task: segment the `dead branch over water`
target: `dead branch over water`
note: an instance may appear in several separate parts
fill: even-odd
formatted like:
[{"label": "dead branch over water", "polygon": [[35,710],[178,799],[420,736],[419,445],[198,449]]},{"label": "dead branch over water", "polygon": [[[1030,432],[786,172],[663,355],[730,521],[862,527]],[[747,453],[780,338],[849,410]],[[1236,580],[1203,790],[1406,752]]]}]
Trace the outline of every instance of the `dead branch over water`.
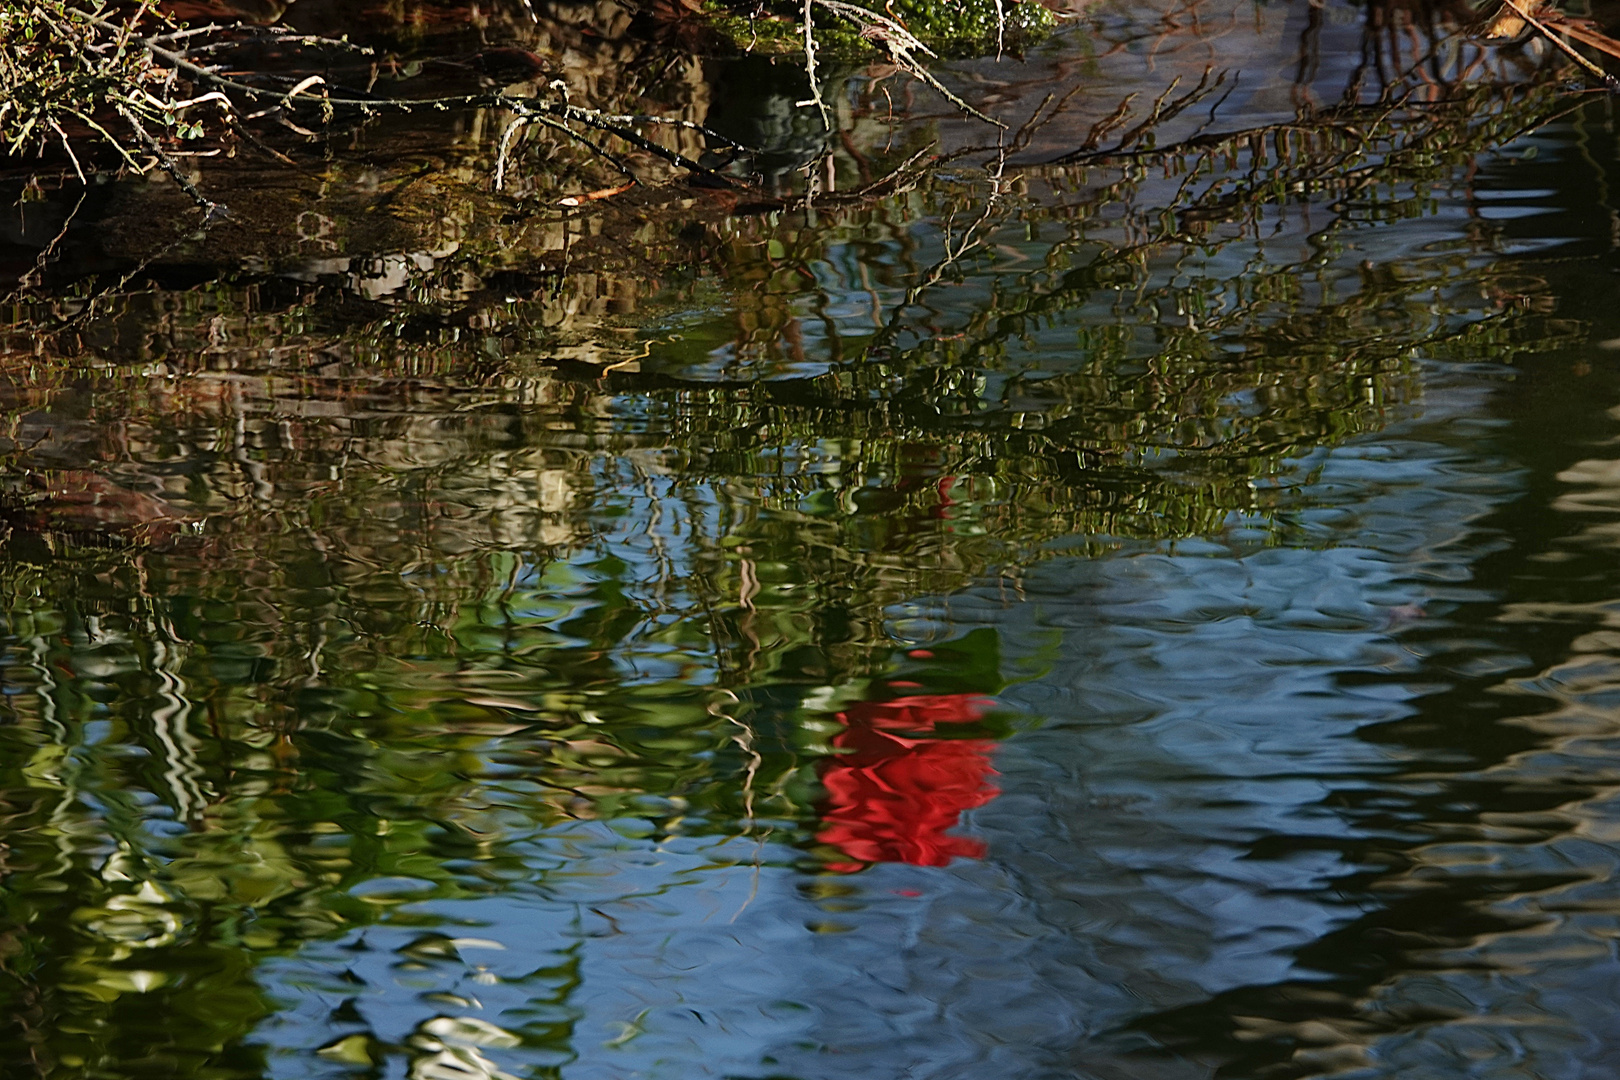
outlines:
[{"label": "dead branch over water", "polygon": [[[535,95],[494,91],[402,98],[333,83],[314,73],[287,85],[275,71],[233,71],[230,61],[249,48],[265,44],[323,55],[334,52],[370,56],[371,51],[342,40],[235,25],[184,28],[170,22],[158,33],[144,32],[152,18],[147,2],[122,18],[99,3],[86,10],[67,4],[0,7],[0,120],[5,120],[6,149],[13,156],[44,153],[53,135],[82,181],[88,153],[111,149],[121,166],[140,172],[161,168],[211,217],[223,209],[190,183],[176,159],[219,153],[218,141],[233,132],[262,147],[246,125],[270,121],[312,138],[316,128],[388,115],[421,115],[478,109],[498,109],[511,116],[495,175],[504,178],[511,141],[529,124],[545,125],[629,175],[624,161],[588,133],[597,131],[719,187],[735,186],[735,180],[643,134],[643,129],[665,127],[697,132],[717,146],[740,149],[723,136],[685,119],[645,114],[617,114],[568,102],[564,84],[553,80]],[[497,58],[536,76],[544,70],[540,58],[528,54]],[[180,149],[190,141],[207,149]]]},{"label": "dead branch over water", "polygon": [[[140,172],[161,169],[212,218],[223,209],[181,167],[187,158],[216,156],[235,142],[288,165],[292,159],[272,145],[265,127],[307,137],[380,118],[491,110],[505,117],[491,170],[494,190],[505,189],[527,129],[543,127],[582,149],[631,183],[646,179],[616,146],[655,158],[703,185],[725,188],[748,184],[747,149],[694,120],[644,113],[614,112],[569,100],[566,84],[547,75],[544,59],[520,49],[496,49],[472,58],[472,68],[486,68],[497,59],[525,78],[517,90],[486,78],[480,91],[402,96],[377,89],[378,59],[372,49],[338,38],[235,23],[186,26],[164,17],[146,0],[132,9],[97,0],[0,3],[0,131],[12,158],[59,156],[81,182],[99,164]],[[1368,6],[1362,64],[1340,103],[1326,108],[1303,105],[1294,121],[1211,132],[1217,115],[1239,86],[1241,74],[1208,67],[1190,87],[1178,75],[1143,109],[1133,92],[1093,125],[1087,137],[1053,164],[1118,164],[1225,153],[1242,140],[1342,139],[1469,89],[1468,78],[1440,88],[1434,74],[1436,49],[1447,36],[1474,34],[1489,46],[1536,35],[1611,92],[1620,85],[1581,49],[1620,57],[1620,45],[1595,25],[1533,0],[1504,0],[1499,15],[1477,29],[1439,4],[1426,27],[1382,0]],[[809,0],[801,18],[810,98],[797,104],[818,109],[829,129],[834,126],[817,68],[816,12],[853,28],[899,71],[931,88],[965,114],[1004,129],[1004,119],[987,113],[939,80],[932,51],[896,18],[844,0]],[[659,129],[692,133],[712,150],[700,159],[659,139]],[[1401,24],[1413,41],[1429,40],[1400,73],[1385,66],[1402,51]],[[628,189],[622,184],[569,197],[575,207]],[[1178,117],[1207,108],[1209,121],[1176,135]],[[1362,82],[1370,63],[1380,85],[1368,99]],[[1020,133],[1000,136],[997,146],[1018,148]],[[1301,71],[1315,65],[1302,38]],[[268,48],[279,59],[267,65],[261,58]]]}]

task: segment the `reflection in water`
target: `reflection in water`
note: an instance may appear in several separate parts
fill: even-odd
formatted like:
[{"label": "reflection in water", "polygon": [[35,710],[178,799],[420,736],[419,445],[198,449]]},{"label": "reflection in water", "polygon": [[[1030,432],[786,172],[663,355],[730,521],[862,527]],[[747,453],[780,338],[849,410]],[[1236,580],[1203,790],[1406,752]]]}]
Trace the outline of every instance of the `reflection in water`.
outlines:
[{"label": "reflection in water", "polygon": [[[297,249],[175,248],[132,275],[159,190],[110,184],[36,290],[10,311],[0,356],[3,421],[0,704],[0,1058],[7,1075],[127,1077],[1192,1077],[1597,1075],[1614,1053],[1614,793],[1616,321],[1604,181],[1616,147],[1602,104],[1571,105],[1540,81],[1478,93],[1467,125],[1385,117],[1382,150],[1345,184],[1318,175],[1347,148],[1273,130],[1213,165],[1189,210],[1187,175],[1155,165],[954,163],[867,189],[929,140],[968,142],[956,119],[885,120],[880,72],[862,72],[837,99],[848,132],[812,200],[788,167],[763,208],[708,193],[509,223],[438,176],[337,157]],[[1020,153],[1070,153],[1143,75],[1142,49],[1176,71],[1261,55],[1281,82],[1243,81],[1220,116],[1276,125],[1364,69],[1398,78],[1416,25],[1444,26],[1441,9],[1395,10],[1299,5],[1167,31],[1158,11],[1103,10],[1018,67],[957,66],[1015,113],[1041,79],[1080,84],[1072,116],[1042,128]],[[1530,80],[1530,60],[1455,41],[1411,79],[1438,93],[1469,63]],[[4,251],[26,269],[62,227],[50,201]],[[779,131],[779,159],[810,153],[777,104],[727,122]],[[429,149],[468,166],[489,144],[466,117]],[[678,81],[693,110],[732,74],[689,68]],[[577,33],[573,79],[622,45]],[[1291,154],[1281,188],[1248,180],[1258,154]]]},{"label": "reflection in water", "polygon": [[849,860],[827,864],[829,869],[852,873],[869,863],[892,861],[924,866],[946,866],[956,857],[977,858],[985,854],[982,842],[946,833],[957,825],[963,813],[983,805],[996,795],[990,754],[993,743],[983,740],[917,738],[938,731],[937,725],[978,721],[993,701],[967,694],[910,695],[885,702],[861,702],[837,716],[846,729],[831,741],[839,756],[831,759],[819,778],[828,795],[817,840],[834,848]]}]

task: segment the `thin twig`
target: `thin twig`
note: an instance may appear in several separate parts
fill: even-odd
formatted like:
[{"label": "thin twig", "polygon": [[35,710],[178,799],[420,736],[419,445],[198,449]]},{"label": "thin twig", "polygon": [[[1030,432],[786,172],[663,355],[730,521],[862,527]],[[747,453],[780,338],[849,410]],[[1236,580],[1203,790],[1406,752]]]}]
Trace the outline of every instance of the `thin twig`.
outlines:
[{"label": "thin twig", "polygon": [[811,93],[811,101],[817,108],[825,129],[831,131],[833,126],[828,107],[820,91],[816,59],[817,45],[814,32],[814,0],[804,0],[803,9],[803,47],[806,63],[806,71]]},{"label": "thin twig", "polygon": [[1562,39],[1547,25],[1518,0],[1503,0],[1509,7],[1530,25],[1540,32],[1547,40],[1566,54],[1590,74],[1601,82],[1611,93],[1620,93],[1620,81],[1610,75],[1599,66],[1579,53],[1572,45]]},{"label": "thin twig", "polygon": [[115,103],[115,109],[130,127],[137,137],[155,157],[160,167],[174,180],[177,185],[205,211],[204,224],[208,224],[216,217],[226,213],[226,207],[209,199],[201,193],[181,171],[178,165],[149,132],[135,115],[123,103]]}]

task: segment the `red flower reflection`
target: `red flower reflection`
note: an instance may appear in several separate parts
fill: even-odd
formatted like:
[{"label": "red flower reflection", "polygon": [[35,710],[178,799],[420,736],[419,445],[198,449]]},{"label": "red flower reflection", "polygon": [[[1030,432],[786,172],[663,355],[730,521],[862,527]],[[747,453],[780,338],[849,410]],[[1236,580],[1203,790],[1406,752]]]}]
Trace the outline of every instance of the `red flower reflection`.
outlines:
[{"label": "red flower reflection", "polygon": [[990,761],[991,741],[905,737],[932,732],[938,724],[977,721],[993,702],[978,694],[913,695],[882,702],[860,702],[837,717],[847,728],[832,741],[842,754],[829,760],[821,777],[829,797],[818,841],[836,848],[851,860],[828,863],[828,869],[849,873],[875,862],[903,862],[916,865],[944,866],[954,857],[978,858],[985,852],[982,841],[947,834],[965,811],[985,804],[999,793],[990,778],[996,775]]}]

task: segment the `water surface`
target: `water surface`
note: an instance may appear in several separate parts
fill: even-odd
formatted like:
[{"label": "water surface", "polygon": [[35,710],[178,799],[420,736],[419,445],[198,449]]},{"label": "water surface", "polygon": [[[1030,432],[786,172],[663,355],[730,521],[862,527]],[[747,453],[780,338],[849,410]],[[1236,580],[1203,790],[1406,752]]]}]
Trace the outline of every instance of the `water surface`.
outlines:
[{"label": "water surface", "polygon": [[[951,76],[1021,121],[1050,89],[1077,86],[1073,117],[886,187],[868,187],[930,141],[944,153],[988,138],[931,100],[892,120],[870,69],[837,84],[844,136],[824,161],[793,76],[758,61],[686,65],[665,99],[766,146],[755,203],[722,192],[498,221],[456,194],[494,136],[462,116],[403,145],[366,132],[318,176],[206,165],[240,212],[213,237],[176,240],[153,224],[184,199],[158,184],[102,184],[9,321],[1,352],[7,537],[0,565],[0,1057],[8,1074],[60,1077],[762,1078],[1600,1077],[1620,1058],[1617,855],[1620,832],[1620,383],[1610,107],[1537,74],[1535,54],[1449,39],[1443,8],[1408,16],[1444,40],[1423,80],[1437,97],[1487,84],[1463,120],[1395,130],[1358,180],[1247,183],[1254,157],[1212,163],[1232,184],[1197,202],[1175,166],[1050,166],[1127,92],[1211,66],[1245,73],[1217,119],[1229,129],[1273,124],[1400,59],[1384,8],[1279,3],[1188,12],[1099,7],[1023,59],[959,63]],[[70,218],[74,191],[19,209],[3,255],[23,272]]]}]

